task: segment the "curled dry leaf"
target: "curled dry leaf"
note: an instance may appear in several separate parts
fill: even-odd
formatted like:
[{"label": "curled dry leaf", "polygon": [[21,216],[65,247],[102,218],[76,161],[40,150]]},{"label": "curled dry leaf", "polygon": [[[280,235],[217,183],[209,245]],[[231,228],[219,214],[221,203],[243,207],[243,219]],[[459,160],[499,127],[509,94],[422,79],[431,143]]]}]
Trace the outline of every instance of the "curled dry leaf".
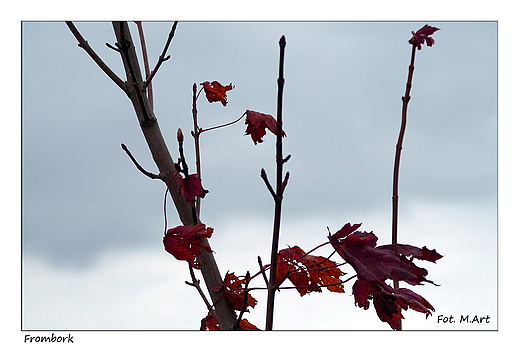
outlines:
[{"label": "curled dry leaf", "polygon": [[344,273],[338,268],[336,263],[321,256],[315,256],[307,254],[298,245],[281,250],[278,254],[277,277],[277,284],[281,284],[286,277],[297,289],[301,296],[314,291],[321,292],[321,287],[326,286],[329,291],[343,293],[344,291],[340,278]]},{"label": "curled dry leaf", "polygon": [[200,264],[196,258],[201,253],[199,248],[202,248],[211,253],[211,249],[209,246],[202,244],[202,239],[211,237],[214,229],[208,226],[207,229],[205,224],[200,223],[194,226],[178,226],[168,230],[163,240],[163,243],[166,251],[174,256],[178,260],[186,261],[194,268],[200,269]]},{"label": "curled dry leaf", "polygon": [[203,198],[209,191],[204,189],[201,183],[196,174],[192,174],[187,177],[188,178],[176,177],[180,183],[180,193],[184,195],[186,199],[189,203],[193,204],[196,196]]},{"label": "curled dry leaf", "polygon": [[[214,291],[218,292],[219,290],[224,289],[227,298],[231,306],[236,310],[240,311],[243,306],[245,293],[244,290],[244,286],[246,282],[246,277],[238,277],[233,273],[227,272],[222,284],[214,288]],[[249,294],[248,293],[247,298],[246,307],[254,308],[258,301]]]},{"label": "curled dry leaf", "polygon": [[231,84],[224,86],[217,81],[210,82],[206,81],[201,84],[205,92],[207,100],[211,103],[220,101],[224,107],[227,103],[227,94],[226,96],[227,91],[231,90],[235,87]]},{"label": "curled dry leaf", "polygon": [[421,50],[421,46],[425,41],[427,45],[431,47],[434,43],[434,39],[429,36],[435,32],[441,29],[434,27],[430,26],[426,24],[420,29],[416,32],[412,31],[412,37],[409,41],[410,44],[417,46],[418,49]]},{"label": "curled dry leaf", "polygon": [[[275,118],[271,115],[253,111],[246,110],[246,117],[245,124],[248,125],[245,132],[246,135],[250,135],[255,145],[258,143],[262,143],[263,141],[262,137],[266,134],[266,128],[268,128],[273,134],[277,135],[277,122]],[[286,134],[282,129],[282,136],[286,136]]]},{"label": "curled dry leaf", "polygon": [[[201,320],[201,325],[200,330],[220,330],[220,327],[215,319],[212,315],[208,315],[207,317]],[[242,319],[240,322],[240,330],[261,330],[252,324],[246,319]]]}]

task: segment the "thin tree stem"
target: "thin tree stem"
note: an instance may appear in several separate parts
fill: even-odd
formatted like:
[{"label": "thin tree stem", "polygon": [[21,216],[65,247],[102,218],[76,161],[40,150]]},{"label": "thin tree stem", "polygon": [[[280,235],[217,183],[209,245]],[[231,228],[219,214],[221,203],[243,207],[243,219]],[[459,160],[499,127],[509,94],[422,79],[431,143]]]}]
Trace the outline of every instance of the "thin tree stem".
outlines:
[{"label": "thin tree stem", "polygon": [[[200,182],[201,180],[201,172],[200,149],[200,136],[201,130],[198,125],[198,121],[197,100],[198,96],[197,91],[197,86],[195,82],[193,85],[193,90],[192,111],[193,121],[194,125],[192,135],[194,139],[196,162],[197,176]],[[196,197],[196,204],[195,204],[197,215],[200,215],[200,197]]]},{"label": "thin tree stem", "polygon": [[[147,79],[150,75],[150,71],[146,45],[142,23],[141,21],[137,21],[134,23],[136,23],[140,40],[140,44],[142,52],[143,59],[146,77]],[[147,88],[147,95],[150,105],[153,109],[153,91],[151,81],[146,88]]]},{"label": "thin tree stem", "polygon": [[[409,67],[408,76],[406,86],[405,94],[402,98],[403,103],[401,125],[397,143],[396,146],[396,150],[393,175],[393,184],[392,207],[392,244],[397,244],[398,240],[398,182],[400,161],[407,119],[407,110],[408,104],[411,98],[410,93],[412,85],[412,81],[416,49],[416,45],[412,45],[411,61]],[[393,283],[394,289],[399,288],[399,281],[394,279]],[[402,330],[402,324],[400,319],[397,331],[398,330]]]},{"label": "thin tree stem", "polygon": [[268,294],[266,321],[266,330],[272,330],[273,326],[274,306],[274,300],[276,289],[276,284],[277,258],[281,219],[281,213],[283,193],[283,187],[282,178],[284,158],[282,152],[282,107],[284,80],[283,70],[284,62],[284,55],[286,43],[285,36],[282,36],[279,42],[280,50],[279,73],[279,77],[277,81],[278,85],[277,112],[277,137],[276,146],[277,178],[275,204],[275,212],[272,243],[271,258],[271,264]]}]

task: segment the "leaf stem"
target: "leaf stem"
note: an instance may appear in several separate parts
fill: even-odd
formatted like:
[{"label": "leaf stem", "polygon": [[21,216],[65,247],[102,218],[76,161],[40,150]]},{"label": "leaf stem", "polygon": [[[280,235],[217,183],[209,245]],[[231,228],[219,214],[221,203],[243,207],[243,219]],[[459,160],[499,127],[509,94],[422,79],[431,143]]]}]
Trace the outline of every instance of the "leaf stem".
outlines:
[{"label": "leaf stem", "polygon": [[228,126],[238,122],[239,121],[246,115],[246,112],[244,112],[239,118],[231,122],[216,126],[205,129],[199,129],[199,133],[200,133],[216,129]]}]

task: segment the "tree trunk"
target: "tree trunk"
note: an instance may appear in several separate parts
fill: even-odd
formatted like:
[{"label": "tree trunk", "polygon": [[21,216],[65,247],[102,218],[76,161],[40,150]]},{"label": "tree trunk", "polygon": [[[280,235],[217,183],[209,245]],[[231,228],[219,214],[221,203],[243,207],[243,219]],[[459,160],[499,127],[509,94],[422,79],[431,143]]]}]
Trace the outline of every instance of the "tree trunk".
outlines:
[{"label": "tree trunk", "polygon": [[[170,181],[175,172],[174,163],[164,140],[152,108],[146,96],[146,91],[139,64],[127,22],[112,22],[119,49],[123,62],[127,79],[126,86],[126,91],[134,107],[141,128],[153,158],[159,170],[159,175],[169,188],[169,192],[174,202],[181,221],[186,227],[195,225],[191,206],[179,192],[180,185],[178,181]],[[201,263],[201,271],[217,314],[217,320],[222,329],[232,329],[236,319],[236,315],[229,303],[223,291],[217,292],[212,290],[223,282],[213,254],[201,248],[201,255],[197,257]],[[203,244],[209,244],[205,238]]]}]

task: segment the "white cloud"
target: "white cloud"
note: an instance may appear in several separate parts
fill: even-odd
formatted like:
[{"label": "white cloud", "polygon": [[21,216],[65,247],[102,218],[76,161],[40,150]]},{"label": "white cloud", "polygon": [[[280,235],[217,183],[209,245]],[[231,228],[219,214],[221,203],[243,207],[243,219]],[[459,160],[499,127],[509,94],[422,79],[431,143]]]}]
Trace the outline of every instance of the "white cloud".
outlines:
[{"label": "white cloud", "polygon": [[[189,277],[186,266],[166,253],[158,242],[156,246],[107,252],[98,258],[95,264],[85,269],[58,267],[29,255],[24,258],[24,329],[185,329],[198,329],[205,312],[204,306],[195,290],[184,283]],[[424,285],[410,288],[431,301],[437,311],[429,318],[410,310],[405,312],[405,328],[425,330],[497,329],[496,240],[496,224],[493,212],[476,207],[417,203],[401,226],[403,242],[435,249],[444,256],[435,264],[418,261],[418,265],[429,270],[429,277],[441,286]],[[347,282],[345,294],[336,294],[325,291],[302,297],[294,290],[285,290],[276,296],[275,328],[285,330],[299,329],[332,330],[363,330],[388,329],[388,325],[380,322],[373,308],[365,311],[354,306],[351,290],[352,282]],[[231,220],[216,227],[212,241],[222,275],[228,270],[243,275],[248,270],[252,273],[258,272],[257,255],[261,256],[265,263],[269,263],[271,221],[252,217]],[[325,217],[320,217],[284,223],[280,245],[298,245],[307,251],[326,240],[326,225],[338,220]],[[361,227],[375,232],[381,238],[379,243],[384,244],[389,233],[382,228],[388,224],[381,213],[373,213]],[[256,291],[251,294],[260,302],[246,318],[261,328],[265,321],[265,291]],[[462,315],[490,316],[489,323],[480,324],[459,323]],[[437,316],[454,314],[457,324],[437,323]],[[315,255],[328,255],[331,248],[322,248]],[[263,286],[260,275],[252,286]],[[353,270],[345,266],[344,271],[352,275]],[[333,233],[338,229],[330,227]]]}]

